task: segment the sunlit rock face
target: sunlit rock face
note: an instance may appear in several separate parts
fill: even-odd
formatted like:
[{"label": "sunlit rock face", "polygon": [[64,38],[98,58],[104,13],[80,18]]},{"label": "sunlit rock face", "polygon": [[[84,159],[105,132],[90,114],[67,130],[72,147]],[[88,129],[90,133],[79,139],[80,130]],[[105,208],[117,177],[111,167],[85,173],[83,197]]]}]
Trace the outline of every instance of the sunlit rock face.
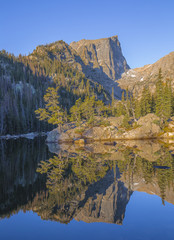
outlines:
[{"label": "sunlit rock face", "polygon": [[127,72],[123,73],[121,79],[118,80],[119,86],[124,89],[129,89],[129,90],[134,92],[137,96],[141,96],[144,87],[149,87],[150,92],[153,93],[155,92],[155,84],[158,78],[159,69],[161,69],[162,76],[162,80],[165,82],[171,80],[171,84],[173,89],[174,87],[174,80],[173,82],[174,76],[174,52],[172,52],[160,59],[156,62],[152,64],[149,64],[139,68],[131,69]]},{"label": "sunlit rock face", "polygon": [[121,46],[117,36],[112,36],[114,37],[105,38],[94,40],[86,40],[84,39],[77,42],[72,42],[70,45],[77,53],[86,65],[83,67],[83,71],[86,75],[86,76],[91,78],[103,85],[105,89],[111,93],[113,87],[114,91],[115,97],[120,98],[121,96],[121,90],[115,80],[120,78],[122,74],[130,69],[122,53]]},{"label": "sunlit rock face", "polygon": [[77,42],[73,42],[69,45],[73,48],[74,48],[86,64],[91,66],[92,68],[97,69],[102,71],[110,78],[114,80],[120,78],[122,73],[123,73],[129,69],[129,67],[122,53],[120,43],[117,36],[113,36],[113,37],[94,40],[86,40],[84,39]]}]

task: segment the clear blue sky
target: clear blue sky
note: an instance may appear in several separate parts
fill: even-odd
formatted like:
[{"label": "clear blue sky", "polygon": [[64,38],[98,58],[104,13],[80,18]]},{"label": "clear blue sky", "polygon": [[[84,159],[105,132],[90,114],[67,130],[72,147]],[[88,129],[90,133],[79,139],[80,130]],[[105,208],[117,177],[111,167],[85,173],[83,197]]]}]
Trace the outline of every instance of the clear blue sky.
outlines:
[{"label": "clear blue sky", "polygon": [[95,39],[117,35],[121,43],[123,53],[127,61],[131,68],[138,67],[154,62],[165,55],[174,50],[174,0],[95,0],[89,0],[85,1],[81,0],[33,0],[0,0],[0,50],[4,49],[16,55],[20,54],[27,54],[32,52],[34,48],[38,45],[49,43],[59,40],[63,40],[68,43],[82,39]]}]

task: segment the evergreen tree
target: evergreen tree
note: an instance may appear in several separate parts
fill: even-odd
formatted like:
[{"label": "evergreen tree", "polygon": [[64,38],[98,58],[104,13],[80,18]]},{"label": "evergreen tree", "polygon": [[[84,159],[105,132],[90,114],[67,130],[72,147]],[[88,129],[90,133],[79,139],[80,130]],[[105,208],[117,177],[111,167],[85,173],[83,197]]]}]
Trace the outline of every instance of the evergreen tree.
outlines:
[{"label": "evergreen tree", "polygon": [[48,121],[48,123],[55,125],[56,125],[60,128],[58,129],[61,130],[61,127],[64,121],[64,113],[63,109],[61,109],[59,101],[58,88],[50,88],[52,87],[48,88],[46,94],[44,95],[45,107],[46,108],[40,108],[37,110],[35,112],[37,116],[40,120],[44,120]]},{"label": "evergreen tree", "polygon": [[94,96],[92,97],[87,96],[84,101],[82,105],[83,112],[82,113],[83,117],[88,121],[89,120],[92,122],[94,118],[95,108],[94,110],[95,102],[95,98]]},{"label": "evergreen tree", "polygon": [[141,104],[140,100],[134,98],[135,100],[134,99],[135,103],[135,118],[140,118],[141,114]]},{"label": "evergreen tree", "polygon": [[104,104],[102,100],[99,100],[95,102],[95,109],[97,116],[102,116],[103,114],[104,108]]},{"label": "evergreen tree", "polygon": [[128,88],[126,91],[126,98],[125,105],[127,116],[130,117],[130,108],[131,104],[129,94]]},{"label": "evergreen tree", "polygon": [[171,115],[172,111],[172,94],[171,81],[168,82],[166,82],[164,89],[164,98],[163,100],[164,104],[163,102],[164,106],[164,117],[166,121]]},{"label": "evergreen tree", "polygon": [[140,105],[141,107],[141,116],[144,116],[151,112],[151,97],[150,92],[148,87],[144,87],[142,94]]},{"label": "evergreen tree", "polygon": [[158,79],[156,85],[156,99],[155,97],[156,107],[155,112],[157,115],[158,116],[162,119],[164,118],[164,106],[165,108],[163,99],[164,95],[163,87],[162,76],[161,69],[159,69]]},{"label": "evergreen tree", "polygon": [[112,88],[112,96],[111,94],[112,100],[111,104],[112,112],[112,116],[115,116],[116,114],[115,102],[114,93],[114,88]]},{"label": "evergreen tree", "polygon": [[82,102],[81,98],[77,100],[76,101],[76,102],[74,106],[70,109],[71,116],[70,120],[72,121],[76,121],[76,124],[79,126],[82,119]]},{"label": "evergreen tree", "polygon": [[127,113],[124,115],[123,123],[123,127],[128,128],[129,128],[130,124],[129,126],[129,117]]},{"label": "evergreen tree", "polygon": [[126,114],[125,103],[125,95],[123,90],[122,95],[121,102],[120,100],[117,104],[117,114],[118,116],[125,115]]}]

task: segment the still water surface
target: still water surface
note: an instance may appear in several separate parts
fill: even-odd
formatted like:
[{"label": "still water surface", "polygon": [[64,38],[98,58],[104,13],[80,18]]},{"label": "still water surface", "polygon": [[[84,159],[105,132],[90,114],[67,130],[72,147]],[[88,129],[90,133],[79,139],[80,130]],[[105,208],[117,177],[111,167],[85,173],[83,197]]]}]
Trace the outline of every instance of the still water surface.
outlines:
[{"label": "still water surface", "polygon": [[174,144],[168,145],[155,142],[142,141],[120,142],[113,146],[106,145],[97,143],[81,147],[66,145],[59,146],[52,144],[47,146],[44,139],[37,138],[33,140],[21,139],[16,140],[0,141],[0,239],[4,240],[9,239],[130,239],[174,239]]}]

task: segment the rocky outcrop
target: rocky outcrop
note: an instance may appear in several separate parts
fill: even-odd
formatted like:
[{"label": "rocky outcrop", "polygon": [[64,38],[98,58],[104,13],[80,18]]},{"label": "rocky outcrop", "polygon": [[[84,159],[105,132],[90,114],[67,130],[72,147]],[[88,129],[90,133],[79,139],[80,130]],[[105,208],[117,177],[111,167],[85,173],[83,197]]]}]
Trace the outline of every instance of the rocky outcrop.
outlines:
[{"label": "rocky outcrop", "polygon": [[146,65],[143,67],[132,69],[122,74],[122,76],[118,81],[120,87],[124,89],[129,89],[130,91],[134,91],[134,92],[137,96],[141,95],[142,91],[145,86],[148,86],[150,91],[153,93],[155,92],[155,83],[158,77],[159,69],[161,69],[162,75],[163,77],[163,81],[167,81],[169,78],[171,81],[172,86],[174,89],[174,80],[173,82],[174,76],[174,52],[171,52],[171,53],[165,56],[158,61],[153,64]]},{"label": "rocky outcrop", "polygon": [[124,133],[123,136],[126,139],[147,139],[158,138],[158,137],[161,132],[161,130],[158,124],[156,123],[161,119],[154,114],[147,114],[146,116],[142,117],[138,120],[136,125],[134,129],[131,130]]},{"label": "rocky outcrop", "polygon": [[[89,127],[85,122],[79,127],[77,127],[73,124],[69,124],[69,129],[65,130],[60,134],[58,130],[54,130],[49,133],[46,142],[74,142],[78,143],[80,139],[84,139],[83,142],[91,140],[94,141],[114,140],[123,139],[150,139],[170,137],[171,132],[167,135],[161,129],[158,123],[160,119],[154,114],[149,114],[140,118],[138,121],[134,123],[127,129],[123,127],[123,117],[116,118],[112,117],[107,119],[108,126],[97,126]],[[83,129],[83,131],[80,131],[80,135],[78,132]]]},{"label": "rocky outcrop", "polygon": [[98,140],[103,140],[122,139],[146,139],[157,138],[161,132],[161,131],[160,127],[156,124],[154,123],[155,119],[156,121],[158,120],[159,122],[159,118],[153,114],[149,114],[144,117],[140,118],[137,123],[133,128],[129,130],[130,129],[127,130],[123,127],[118,128],[117,126],[113,125],[106,127],[94,127],[84,133],[84,137],[91,139]]},{"label": "rocky outcrop", "polygon": [[51,143],[55,143],[59,141],[60,139],[60,134],[57,128],[48,133],[47,137],[46,142]]}]

